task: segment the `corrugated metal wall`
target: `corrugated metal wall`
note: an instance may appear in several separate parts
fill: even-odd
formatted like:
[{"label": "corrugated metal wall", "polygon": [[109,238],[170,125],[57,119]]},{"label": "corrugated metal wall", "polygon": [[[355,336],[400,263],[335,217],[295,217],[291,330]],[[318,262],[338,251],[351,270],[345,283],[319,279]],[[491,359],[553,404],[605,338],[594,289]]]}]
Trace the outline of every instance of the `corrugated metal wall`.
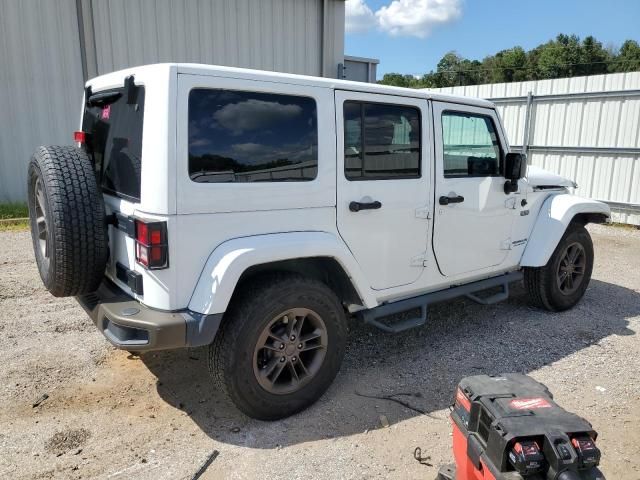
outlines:
[{"label": "corrugated metal wall", "polygon": [[[99,74],[141,64],[171,61],[216,64],[321,76],[323,72],[320,54],[323,44],[323,2],[318,0],[145,0],[138,1],[119,0],[94,0],[83,4],[83,10],[92,9],[97,68]],[[340,32],[343,27],[344,3],[333,0],[328,2],[328,25],[338,21]],[[332,41],[328,54],[332,68],[326,76],[337,76],[337,64],[341,62],[343,41]],[[336,35],[332,28],[331,35]]]},{"label": "corrugated metal wall", "polygon": [[380,60],[371,58],[348,56],[344,56],[344,69],[342,77],[347,80],[372,83],[376,83],[377,79],[377,66]]},{"label": "corrugated metal wall", "polygon": [[[579,186],[576,194],[610,202],[615,213],[613,220],[640,225],[640,107],[640,72],[539,81],[445,88],[436,90],[443,92],[491,99],[496,102],[512,146],[522,146],[525,141],[525,130],[527,106],[526,97],[530,91],[534,96],[530,111],[529,162],[575,180]],[[594,93],[588,96],[579,94]]]},{"label": "corrugated metal wall", "polygon": [[343,61],[344,37],[344,0],[120,0],[0,0],[0,101],[4,111],[0,118],[0,202],[26,200],[26,168],[30,155],[39,144],[70,144],[79,120],[84,75],[90,77],[135,65],[163,62],[191,62],[227,65],[320,76],[337,77],[337,65]]},{"label": "corrugated metal wall", "polygon": [[23,201],[26,196],[26,177],[28,160],[36,147],[41,144],[70,144],[78,121],[83,84],[82,69],[78,46],[79,40],[75,1],[71,0],[0,0],[0,103],[2,110],[0,117],[0,202],[11,201]]}]

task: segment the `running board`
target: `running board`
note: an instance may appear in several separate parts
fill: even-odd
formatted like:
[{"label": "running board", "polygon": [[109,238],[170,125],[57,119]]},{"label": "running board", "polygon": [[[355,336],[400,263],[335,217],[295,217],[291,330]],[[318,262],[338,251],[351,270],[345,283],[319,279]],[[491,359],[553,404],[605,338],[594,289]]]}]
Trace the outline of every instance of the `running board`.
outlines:
[{"label": "running board", "polygon": [[[523,279],[522,271],[517,271],[495,277],[422,295],[391,303],[384,304],[374,308],[357,312],[356,316],[360,318],[366,323],[388,333],[398,333],[406,330],[424,325],[427,319],[427,307],[432,304],[464,296],[480,304],[489,305],[505,300],[509,297],[509,284]],[[385,323],[380,320],[386,317],[404,312],[410,312],[414,310],[419,310],[419,314],[394,323]],[[481,297],[476,294],[494,287],[502,287],[502,291],[488,297]]]},{"label": "running board", "polygon": [[499,285],[502,289],[502,291],[490,296],[486,297],[481,297],[476,294],[478,292],[466,294],[466,297],[474,301],[479,304],[485,305],[489,305],[497,303],[508,299],[509,295],[509,285],[510,284],[507,283]]}]

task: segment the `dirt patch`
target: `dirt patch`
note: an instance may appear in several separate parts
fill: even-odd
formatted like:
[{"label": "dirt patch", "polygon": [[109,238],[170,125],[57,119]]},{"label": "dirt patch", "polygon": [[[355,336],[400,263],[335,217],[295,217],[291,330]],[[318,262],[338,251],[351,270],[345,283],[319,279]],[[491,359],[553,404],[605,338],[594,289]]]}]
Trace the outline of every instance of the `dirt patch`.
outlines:
[{"label": "dirt patch", "polygon": [[[509,302],[483,307],[464,299],[432,307],[425,327],[397,335],[387,335],[354,321],[352,325],[344,364],[333,386],[314,406],[299,414],[279,422],[261,422],[245,417],[213,386],[206,367],[207,349],[167,351],[132,357],[111,347],[73,299],[55,299],[44,290],[33,262],[29,233],[0,233],[0,426],[0,478],[23,479],[190,479],[214,449],[220,452],[202,479],[304,478],[343,479],[381,478],[400,479],[435,478],[438,466],[452,461],[448,408],[457,382],[464,376],[481,373],[523,372],[548,385],[560,405],[590,421],[599,433],[598,443],[603,453],[602,468],[608,479],[639,480],[640,418],[637,413],[640,395],[640,231],[591,226],[596,255],[595,275],[583,301],[571,311],[554,314],[531,308],[523,288],[513,288]],[[418,446],[430,465],[418,463],[412,455]],[[50,396],[38,406],[31,406],[44,392]],[[393,397],[409,404],[364,396]]]},{"label": "dirt patch", "polygon": [[84,445],[87,440],[91,437],[91,432],[83,428],[78,429],[61,431],[55,433],[45,444],[45,450],[50,453],[61,455],[75,449],[75,450]]}]

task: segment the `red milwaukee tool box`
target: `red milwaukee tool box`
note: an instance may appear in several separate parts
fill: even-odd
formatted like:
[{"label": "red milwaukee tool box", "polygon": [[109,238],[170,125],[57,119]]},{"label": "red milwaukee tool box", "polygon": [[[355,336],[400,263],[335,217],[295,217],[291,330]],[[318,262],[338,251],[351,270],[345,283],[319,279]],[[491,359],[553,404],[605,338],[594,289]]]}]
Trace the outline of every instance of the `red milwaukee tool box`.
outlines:
[{"label": "red milwaukee tool box", "polygon": [[451,416],[453,427],[453,450],[456,466],[446,466],[440,469],[437,480],[605,480],[598,467],[601,453],[595,444],[597,435],[589,422],[557,405],[547,387],[523,374],[506,374],[501,376],[480,375],[465,378],[458,384]]}]

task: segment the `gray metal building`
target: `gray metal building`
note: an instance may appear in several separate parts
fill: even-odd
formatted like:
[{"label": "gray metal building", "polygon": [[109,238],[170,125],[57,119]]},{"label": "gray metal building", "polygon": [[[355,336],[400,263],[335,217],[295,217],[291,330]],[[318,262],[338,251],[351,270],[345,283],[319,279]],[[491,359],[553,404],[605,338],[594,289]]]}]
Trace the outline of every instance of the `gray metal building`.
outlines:
[{"label": "gray metal building", "polygon": [[339,70],[340,77],[349,80],[372,83],[376,83],[377,73],[377,65],[380,63],[378,59],[360,57],[348,56],[344,55],[344,64]]},{"label": "gray metal building", "polygon": [[0,0],[0,103],[4,107],[0,119],[0,202],[26,200],[26,167],[31,153],[40,144],[70,144],[79,120],[84,79],[135,65],[163,62],[190,62],[226,65],[337,78],[339,65],[344,62],[344,0],[13,0]]}]

